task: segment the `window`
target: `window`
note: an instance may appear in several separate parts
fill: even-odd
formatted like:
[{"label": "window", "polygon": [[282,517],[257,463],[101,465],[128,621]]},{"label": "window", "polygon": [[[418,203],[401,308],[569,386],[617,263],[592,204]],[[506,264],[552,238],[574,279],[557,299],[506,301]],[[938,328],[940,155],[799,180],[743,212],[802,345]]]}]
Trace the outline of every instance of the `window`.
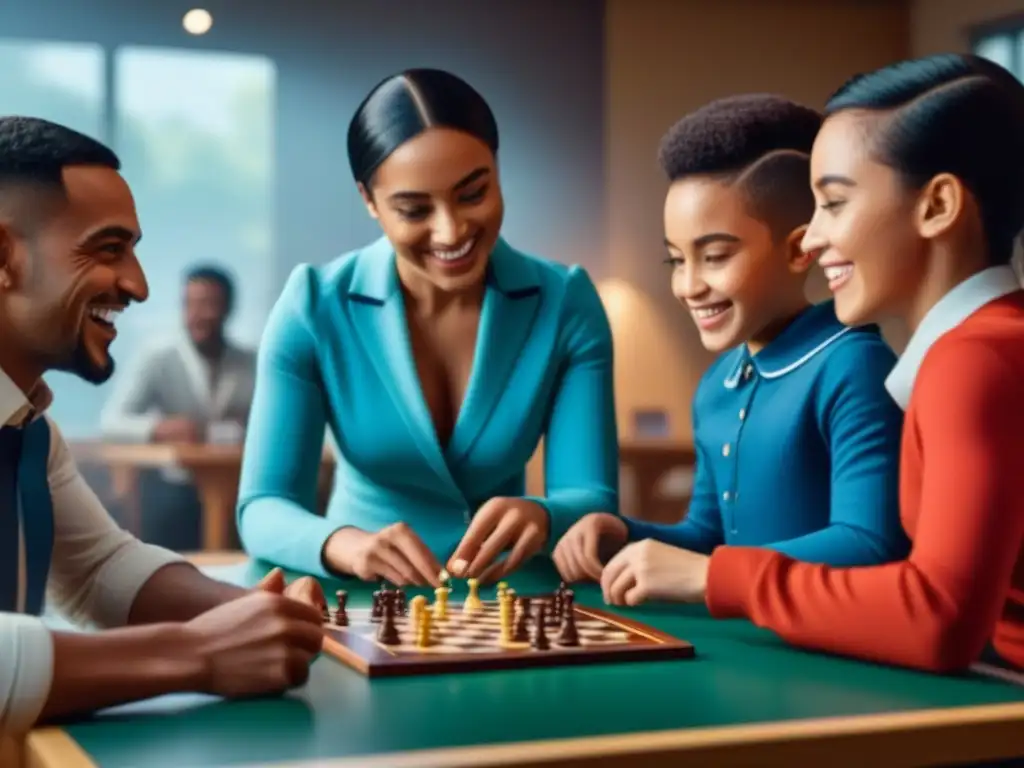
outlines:
[{"label": "window", "polygon": [[230,333],[240,343],[255,346],[275,297],[273,254],[275,66],[267,57],[148,47],[126,47],[108,51],[97,45],[0,39],[0,98],[4,114],[26,114],[56,121],[110,144],[122,159],[124,175],[132,187],[145,237],[138,251],[150,284],[150,301],[128,310],[112,350],[119,367],[112,381],[99,388],[68,374],[52,373],[46,377],[56,396],[52,413],[69,438],[82,439],[97,437],[100,413],[112,387],[152,340],[182,332],[181,279],[183,271],[196,262],[215,263],[234,275],[239,295]]},{"label": "window", "polygon": [[1019,79],[1024,80],[1024,24],[1015,26],[1000,25],[1000,26],[984,28],[975,32],[972,46],[974,53],[998,64],[1016,75]]}]

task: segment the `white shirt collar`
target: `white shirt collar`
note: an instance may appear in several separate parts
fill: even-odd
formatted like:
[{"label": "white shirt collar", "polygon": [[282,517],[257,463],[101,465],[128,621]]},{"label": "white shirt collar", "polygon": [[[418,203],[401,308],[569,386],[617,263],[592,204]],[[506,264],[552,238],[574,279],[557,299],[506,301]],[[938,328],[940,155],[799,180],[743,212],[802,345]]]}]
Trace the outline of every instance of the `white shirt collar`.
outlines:
[{"label": "white shirt collar", "polygon": [[52,401],[52,392],[41,378],[28,396],[16,385],[4,371],[0,368],[0,426],[11,425],[21,426],[28,420],[37,418],[48,408]]},{"label": "white shirt collar", "polygon": [[929,349],[946,333],[960,324],[980,308],[994,300],[1021,289],[1021,283],[1011,266],[996,266],[979,272],[955,287],[930,309],[909,341],[904,352],[885,382],[891,396],[905,410],[908,406],[917,373]]}]

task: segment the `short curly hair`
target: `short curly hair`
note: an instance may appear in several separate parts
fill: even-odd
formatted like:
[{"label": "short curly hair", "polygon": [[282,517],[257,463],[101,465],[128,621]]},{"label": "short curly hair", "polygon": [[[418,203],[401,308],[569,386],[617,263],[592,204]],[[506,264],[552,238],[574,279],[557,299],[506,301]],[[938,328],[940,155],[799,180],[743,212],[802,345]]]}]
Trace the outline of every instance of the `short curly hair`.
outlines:
[{"label": "short curly hair", "polygon": [[693,176],[709,176],[740,185],[747,196],[753,215],[766,223],[777,238],[787,237],[795,228],[810,222],[815,206],[809,175],[810,152],[823,119],[818,111],[773,94],[746,94],[716,100],[687,115],[672,126],[662,139],[659,150],[659,162],[671,183]]}]

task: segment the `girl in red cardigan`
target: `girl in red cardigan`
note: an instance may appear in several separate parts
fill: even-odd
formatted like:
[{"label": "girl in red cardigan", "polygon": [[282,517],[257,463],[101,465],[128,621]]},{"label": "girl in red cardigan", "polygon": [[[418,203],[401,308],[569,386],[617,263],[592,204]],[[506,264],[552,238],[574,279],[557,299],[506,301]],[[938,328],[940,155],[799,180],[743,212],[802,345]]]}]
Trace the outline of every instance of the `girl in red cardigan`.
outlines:
[{"label": "girl in red cardigan", "polygon": [[914,545],[907,559],[879,566],[842,568],[799,562],[766,548],[720,547],[709,557],[693,554],[687,567],[694,600],[705,599],[714,617],[746,617],[799,646],[938,672],[963,669],[980,657],[988,644],[1011,666],[1024,667],[1024,413],[1024,291],[1009,264],[1014,240],[1024,224],[1024,87],[1011,74],[987,60],[965,55],[940,55],[893,65],[849,81],[831,99],[811,157],[811,179],[818,207],[804,240],[805,249],[817,254],[835,297],[837,316],[849,326],[895,317],[906,322],[912,339],[885,384],[907,413],[901,451],[901,520]]}]

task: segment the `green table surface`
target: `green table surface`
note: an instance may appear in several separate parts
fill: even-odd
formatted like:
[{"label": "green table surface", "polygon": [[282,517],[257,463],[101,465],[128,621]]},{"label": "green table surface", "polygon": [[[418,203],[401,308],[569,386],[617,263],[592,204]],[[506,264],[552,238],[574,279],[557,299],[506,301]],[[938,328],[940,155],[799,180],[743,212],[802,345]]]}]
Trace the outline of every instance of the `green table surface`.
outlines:
[{"label": "green table surface", "polygon": [[[266,765],[278,762],[365,756],[400,751],[784,721],[1024,701],[1023,688],[982,676],[940,677],[789,649],[773,635],[742,621],[714,621],[699,607],[661,605],[620,611],[694,644],[697,654],[693,660],[627,663],[369,680],[326,655],[315,661],[308,685],[281,698],[232,702],[195,695],[170,696],[104,711],[64,728],[100,768]],[[547,562],[536,562],[507,580],[520,594],[556,588],[558,579]],[[220,579],[251,586],[269,569],[258,562],[204,569]],[[330,600],[338,587],[350,590],[350,606],[367,605],[373,585],[325,581]],[[577,604],[604,607],[597,585],[577,585]],[[458,583],[452,601],[461,599]]]}]

